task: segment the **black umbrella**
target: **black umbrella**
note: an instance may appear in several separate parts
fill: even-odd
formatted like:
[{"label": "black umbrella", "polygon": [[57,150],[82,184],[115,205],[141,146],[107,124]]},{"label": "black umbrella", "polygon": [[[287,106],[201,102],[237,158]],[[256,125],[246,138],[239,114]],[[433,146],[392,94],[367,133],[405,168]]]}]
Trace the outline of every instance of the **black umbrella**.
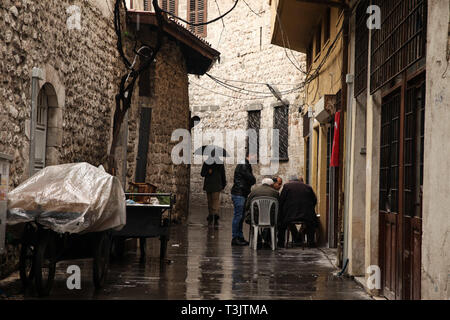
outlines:
[{"label": "black umbrella", "polygon": [[[213,145],[205,145],[195,150],[194,155],[210,155],[213,157],[217,157],[215,156],[222,157],[230,157],[229,153],[224,149],[221,147]],[[205,151],[206,149],[206,153]]]}]

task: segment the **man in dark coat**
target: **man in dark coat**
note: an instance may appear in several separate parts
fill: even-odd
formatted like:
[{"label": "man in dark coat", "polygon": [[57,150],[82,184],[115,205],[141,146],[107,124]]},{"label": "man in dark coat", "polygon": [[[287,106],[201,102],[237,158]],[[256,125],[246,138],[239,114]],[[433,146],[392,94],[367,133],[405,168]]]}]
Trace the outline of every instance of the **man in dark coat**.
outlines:
[{"label": "man in dark coat", "polygon": [[242,230],[244,218],[244,208],[246,200],[251,191],[251,186],[256,183],[256,179],[253,174],[250,162],[251,160],[253,162],[256,158],[256,154],[248,154],[244,164],[237,164],[234,174],[234,183],[231,192],[232,199],[234,207],[234,215],[232,225],[232,245],[236,245],[241,246],[248,245],[248,243],[244,238]]},{"label": "man in dark coat", "polygon": [[284,247],[285,235],[286,230],[292,222],[301,221],[305,223],[306,227],[306,232],[309,246],[313,246],[314,242],[314,233],[318,223],[316,214],[315,213],[315,207],[317,203],[317,198],[312,188],[308,185],[304,183],[302,178],[297,178],[293,175],[288,183],[285,184],[280,195],[280,210],[278,218],[278,244],[280,247]]},{"label": "man in dark coat", "polygon": [[209,213],[207,218],[208,224],[213,224],[218,227],[219,214],[220,206],[220,195],[221,191],[225,188],[226,184],[226,177],[224,164],[220,161],[207,161],[203,163],[201,172],[201,176],[204,177],[204,184],[203,189],[207,194],[208,209]]}]

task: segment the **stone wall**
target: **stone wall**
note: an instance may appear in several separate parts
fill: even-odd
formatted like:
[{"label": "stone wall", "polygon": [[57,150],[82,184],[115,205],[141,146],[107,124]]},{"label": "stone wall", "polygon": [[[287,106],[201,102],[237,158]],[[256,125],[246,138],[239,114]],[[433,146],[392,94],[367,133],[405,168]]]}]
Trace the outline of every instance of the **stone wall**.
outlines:
[{"label": "stone wall", "polygon": [[[240,1],[234,11],[223,19],[223,24],[219,21],[207,26],[207,41],[221,53],[221,60],[208,73],[219,78],[237,80],[243,82],[228,82],[232,85],[254,91],[248,94],[244,94],[224,88],[206,76],[199,78],[191,76],[189,90],[192,114],[201,117],[200,125],[205,129],[220,129],[223,133],[227,129],[247,129],[247,110],[256,107],[261,109],[261,128],[273,128],[273,107],[279,102],[271,93],[266,85],[267,82],[282,93],[299,86],[304,78],[302,73],[286,58],[287,52],[295,63],[305,69],[305,56],[270,44],[270,10],[269,1],[252,0],[246,1],[255,13],[251,11],[244,2]],[[302,119],[298,111],[303,97],[303,91],[298,89],[281,95],[283,100],[289,103],[289,161],[280,163],[279,173],[285,181],[291,173],[302,174],[304,158],[303,152]],[[202,190],[203,180],[200,176],[201,165],[192,165],[191,176],[191,203],[202,205],[206,204],[206,196]],[[232,184],[235,165],[226,165],[228,183],[223,200],[224,204],[231,205],[230,191]],[[217,5],[214,1],[208,1],[208,21],[219,16]],[[233,6],[234,0],[219,1],[221,14]],[[185,18],[187,1],[180,1],[179,15]],[[256,165],[253,169],[259,183],[262,178],[260,167]]]},{"label": "stone wall", "polygon": [[[31,73],[33,66],[44,70],[44,80],[39,84],[42,88],[46,82],[54,88],[55,108],[59,108],[54,121],[61,131],[60,141],[54,142],[55,152],[49,155],[51,164],[81,161],[86,161],[95,165],[103,164],[108,149],[111,112],[114,101],[119,66],[116,52],[113,25],[110,17],[105,17],[102,11],[88,1],[62,1],[50,0],[43,2],[25,0],[21,1],[2,0],[0,4],[0,78],[2,85],[0,92],[0,151],[14,156],[10,171],[11,188],[15,187],[28,177],[29,128],[31,112]],[[67,19],[71,16],[65,11],[68,7],[75,4],[81,8],[81,30],[67,28]]]},{"label": "stone wall", "polygon": [[[31,111],[31,72],[34,67],[43,69],[43,79],[38,86],[47,92],[49,99],[47,149],[47,164],[53,164],[86,161],[94,165],[102,164],[106,157],[109,143],[111,116],[111,109],[114,105],[114,97],[120,67],[115,45],[115,37],[112,18],[105,6],[108,3],[103,0],[99,8],[99,0],[86,1],[53,0],[39,1],[24,0],[20,1],[2,0],[0,5],[0,152],[13,156],[10,173],[10,189],[16,187],[28,177],[30,123]],[[13,270],[17,263],[17,247],[8,246],[8,255],[0,258],[0,277]],[[80,28],[68,29],[67,21],[74,14],[66,11],[73,4],[80,8]]]},{"label": "stone wall", "polygon": [[[143,80],[139,85],[150,87],[148,96],[140,96],[138,85],[134,92],[132,107],[128,117],[128,132],[127,155],[128,168],[127,173],[127,183],[135,181],[136,171],[136,163],[139,141],[140,111],[142,107],[151,109],[150,140],[147,160],[146,182],[154,184],[158,187],[157,192],[170,192],[176,194],[178,200],[173,211],[175,220],[182,220],[187,216],[189,181],[189,165],[176,165],[172,162],[171,155],[172,149],[179,141],[171,141],[172,132],[177,129],[189,129],[189,109],[188,78],[185,60],[180,47],[174,40],[165,37],[162,48],[158,54],[156,61],[151,67],[149,82]],[[141,26],[140,40],[151,45],[156,37],[156,33],[149,30],[147,26]],[[123,154],[123,148],[118,148],[118,154]]]}]

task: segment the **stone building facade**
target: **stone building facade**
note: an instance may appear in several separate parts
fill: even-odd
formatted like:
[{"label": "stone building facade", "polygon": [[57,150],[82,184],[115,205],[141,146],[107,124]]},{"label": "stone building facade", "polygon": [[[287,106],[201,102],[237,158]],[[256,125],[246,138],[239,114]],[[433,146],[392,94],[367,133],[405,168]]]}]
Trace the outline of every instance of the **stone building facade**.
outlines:
[{"label": "stone building facade", "polygon": [[43,71],[39,85],[40,96],[47,99],[48,109],[48,137],[45,160],[46,165],[84,160],[96,165],[103,163],[107,153],[109,139],[111,108],[114,104],[115,85],[119,74],[119,67],[113,27],[110,18],[109,11],[102,6],[97,6],[97,1],[80,1],[80,30],[68,28],[68,20],[72,15],[66,11],[74,4],[70,1],[15,1],[5,0],[0,2],[0,74],[2,85],[0,92],[0,152],[12,155],[14,159],[11,165],[10,179],[13,189],[28,177],[29,145],[31,106],[31,81],[32,69],[36,67]]},{"label": "stone building facade", "polygon": [[[296,68],[304,69],[304,55],[270,44],[270,28],[271,18],[269,1],[250,0],[238,3],[235,9],[221,21],[206,26],[206,40],[221,52],[221,60],[208,73],[235,88],[228,89],[206,76],[200,79],[190,76],[189,94],[192,115],[201,118],[198,127],[205,131],[209,129],[218,130],[225,136],[227,130],[243,129],[247,131],[249,113],[259,113],[260,129],[272,129],[275,123],[274,114],[276,109],[284,104],[288,105],[288,159],[280,161],[278,170],[275,174],[281,176],[285,182],[290,174],[302,174],[304,161],[302,131],[302,116],[299,112],[303,95],[301,86],[305,75]],[[203,190],[203,179],[200,175],[201,165],[193,164],[191,170],[191,201],[193,205],[206,205],[206,196]],[[213,1],[207,1],[207,20],[211,20],[232,7],[234,0],[220,1],[220,7]],[[228,184],[222,197],[222,204],[231,206],[230,190],[233,182],[233,175],[236,164],[227,164],[226,171]],[[263,165],[254,165],[254,173],[259,184],[266,172],[262,172]],[[184,17],[187,1],[180,1],[179,16]],[[272,94],[267,84],[278,92],[280,100]],[[210,138],[204,136],[204,145],[213,142]],[[272,152],[270,145],[267,152]],[[239,93],[241,88],[246,90]]]},{"label": "stone building facade", "polygon": [[[114,1],[95,0],[74,2],[50,0],[43,2],[1,0],[0,7],[0,111],[0,152],[13,157],[10,168],[10,189],[15,188],[33,173],[45,166],[64,163],[87,162],[96,166],[106,164],[112,133],[112,120],[118,83],[125,70],[118,56],[112,11]],[[180,25],[167,22],[164,29],[163,44],[156,63],[136,87],[127,124],[123,128],[123,147],[116,151],[119,161],[119,175],[126,176],[124,188],[128,189],[127,182],[135,181],[139,142],[143,108],[152,107],[150,129],[146,131],[147,163],[143,180],[158,185],[158,191],[175,193],[178,199],[173,218],[182,219],[187,213],[189,174],[189,165],[175,166],[171,164],[171,148],[177,142],[171,142],[172,131],[176,128],[189,129],[188,73],[201,74],[215,61],[219,53]],[[17,264],[17,247],[8,246],[8,255],[0,256],[0,277],[14,269]],[[155,24],[141,27],[149,32],[138,34],[142,42],[151,43],[151,38],[155,36]],[[32,87],[36,88],[36,101],[32,96]],[[36,110],[36,118],[32,121],[32,109]],[[34,149],[35,156],[30,159],[30,149]],[[142,90],[150,91],[151,95],[142,95]],[[35,148],[31,148],[30,140],[35,142]],[[34,138],[30,133],[34,126]]]},{"label": "stone building facade", "polygon": [[[104,6],[105,1],[83,1],[79,2],[50,0],[43,2],[2,0],[0,6],[0,83],[0,152],[13,156],[10,169],[10,190],[29,177],[29,162],[31,115],[31,88],[33,68],[38,68],[42,71],[39,75],[38,87],[39,97],[47,107],[46,140],[44,137],[44,165],[83,161],[96,165],[102,164],[106,158],[109,140],[111,108],[114,104],[115,85],[120,74],[113,27],[108,8]],[[1,257],[0,266],[0,275],[10,272],[17,262],[17,251],[9,245],[9,255]]]},{"label": "stone building facade", "polygon": [[[172,21],[166,21],[165,35],[163,41],[163,45],[155,61],[151,66],[149,72],[143,74],[135,91],[131,109],[128,116],[127,130],[123,130],[122,134],[126,134],[116,153],[119,159],[119,175],[128,189],[129,183],[137,181],[150,183],[158,187],[157,192],[172,193],[176,195],[176,203],[172,213],[174,219],[179,220],[185,219],[188,213],[190,165],[185,163],[176,164],[171,160],[172,149],[181,141],[172,139],[172,133],[178,129],[190,129],[189,93],[188,88],[188,74],[202,75],[219,56],[219,52],[213,49],[205,42],[178,24]],[[141,43],[155,46],[156,32],[156,19],[153,12],[141,12],[130,10],[133,23],[129,26],[129,30],[136,35]],[[125,156],[128,164],[125,175],[123,169],[123,160]],[[149,147],[138,150],[143,146],[142,141]],[[142,125],[147,125],[146,130],[141,130]],[[132,47],[128,47],[129,54],[132,54]],[[127,139],[127,148],[122,147]],[[137,32],[137,21],[139,21],[139,28]],[[142,158],[146,158],[145,162],[140,162]],[[146,151],[146,157],[141,153]],[[140,165],[146,167],[140,169]]]}]

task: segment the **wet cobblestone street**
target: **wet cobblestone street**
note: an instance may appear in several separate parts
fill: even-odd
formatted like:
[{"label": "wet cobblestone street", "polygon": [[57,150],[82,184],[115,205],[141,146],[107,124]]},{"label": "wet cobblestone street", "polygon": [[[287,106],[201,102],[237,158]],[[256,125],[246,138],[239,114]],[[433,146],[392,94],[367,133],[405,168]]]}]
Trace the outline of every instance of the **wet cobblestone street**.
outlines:
[{"label": "wet cobblestone street", "polygon": [[[186,299],[364,299],[371,299],[358,284],[350,279],[337,277],[333,275],[336,270],[332,263],[333,259],[333,251],[329,249],[290,248],[273,251],[269,249],[262,249],[255,252],[250,247],[231,247],[231,210],[223,210],[218,231],[206,225],[206,211],[202,208],[193,208],[187,224],[181,225],[173,225],[170,240],[168,246],[167,261],[160,263],[159,256],[159,239],[148,239],[148,251],[145,263],[139,260],[139,250],[128,251],[124,259],[112,262],[106,286],[101,291],[95,292],[92,282],[92,263],[88,260],[80,260],[66,261],[58,264],[54,287],[48,299],[169,299],[173,300]],[[34,299],[33,294],[20,294],[20,281],[17,273],[0,282],[0,289],[8,299]],[[69,275],[65,273],[68,265],[79,264],[82,274],[81,290],[68,290],[65,281]],[[248,230],[246,225],[243,233],[248,236]]]}]

